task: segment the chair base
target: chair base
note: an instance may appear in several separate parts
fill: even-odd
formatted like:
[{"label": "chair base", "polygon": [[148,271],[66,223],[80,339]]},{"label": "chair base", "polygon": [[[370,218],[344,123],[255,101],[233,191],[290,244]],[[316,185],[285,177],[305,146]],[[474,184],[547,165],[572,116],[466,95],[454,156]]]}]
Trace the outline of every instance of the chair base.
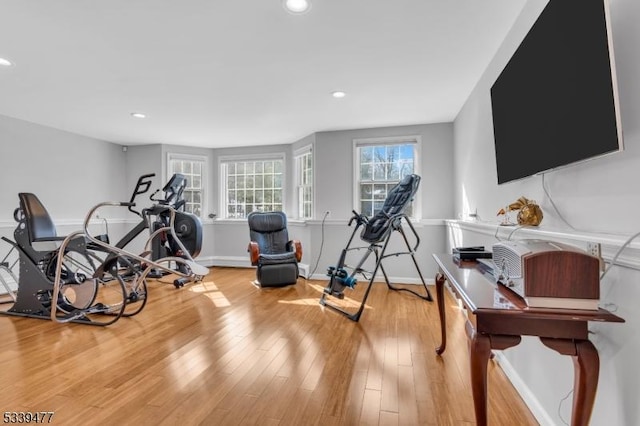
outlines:
[{"label": "chair base", "polygon": [[256,282],[261,287],[278,287],[296,284],[298,276],[298,266],[294,262],[289,264],[267,265],[258,266],[256,273]]}]

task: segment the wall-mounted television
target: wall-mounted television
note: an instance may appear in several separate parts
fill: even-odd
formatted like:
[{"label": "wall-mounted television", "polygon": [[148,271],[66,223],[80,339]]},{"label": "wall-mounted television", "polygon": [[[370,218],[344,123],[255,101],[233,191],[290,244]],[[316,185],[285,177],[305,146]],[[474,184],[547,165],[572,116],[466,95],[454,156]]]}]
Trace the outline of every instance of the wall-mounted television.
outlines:
[{"label": "wall-mounted television", "polygon": [[491,88],[491,98],[498,183],[502,184],[573,163],[622,150],[622,137],[608,11],[606,0],[550,0]]}]

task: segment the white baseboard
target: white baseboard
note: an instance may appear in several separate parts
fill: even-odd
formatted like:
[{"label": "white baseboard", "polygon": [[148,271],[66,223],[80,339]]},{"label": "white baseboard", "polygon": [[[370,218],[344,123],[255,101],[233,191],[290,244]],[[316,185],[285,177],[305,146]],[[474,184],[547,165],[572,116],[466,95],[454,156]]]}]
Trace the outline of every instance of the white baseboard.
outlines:
[{"label": "white baseboard", "polygon": [[[198,263],[204,266],[234,267],[245,268],[251,268],[253,267],[248,257],[242,256],[201,256],[196,259]],[[299,270],[299,275],[306,278],[310,269],[308,264],[300,263],[298,264]]]},{"label": "white baseboard", "polygon": [[501,368],[516,390],[520,395],[540,425],[556,426],[557,425],[550,416],[548,412],[545,410],[540,402],[522,379],[517,373],[504,354],[500,351],[495,351],[494,361],[498,363]]},{"label": "white baseboard", "polygon": [[248,268],[252,267],[250,260],[248,256],[199,256],[196,260],[198,263],[204,266],[236,267],[243,268]]},{"label": "white baseboard", "polygon": [[[390,276],[389,279],[392,284],[401,284],[422,285],[422,281],[418,278],[412,277],[398,277]],[[325,274],[320,274],[316,273],[307,279],[320,280],[328,280],[328,276]],[[378,282],[382,283],[386,282],[383,275],[375,276],[374,282],[378,283]],[[435,279],[425,279],[426,285],[435,285]],[[358,280],[358,282],[368,282],[368,280],[365,281],[363,277],[356,277]]]},{"label": "white baseboard", "polygon": [[[245,268],[251,268],[252,266],[249,259],[243,256],[201,256],[196,259],[198,263],[204,266],[236,267]],[[299,263],[299,275],[307,279],[320,280],[327,280],[328,278],[326,274],[315,273],[311,276],[308,276],[310,272],[310,265],[302,263]],[[421,285],[422,283],[419,278],[411,277],[389,277],[392,284],[406,284]],[[380,275],[375,278],[374,282],[384,282],[384,276]],[[426,285],[435,285],[434,279],[425,279]],[[359,279],[360,282],[364,282],[364,279]]]}]

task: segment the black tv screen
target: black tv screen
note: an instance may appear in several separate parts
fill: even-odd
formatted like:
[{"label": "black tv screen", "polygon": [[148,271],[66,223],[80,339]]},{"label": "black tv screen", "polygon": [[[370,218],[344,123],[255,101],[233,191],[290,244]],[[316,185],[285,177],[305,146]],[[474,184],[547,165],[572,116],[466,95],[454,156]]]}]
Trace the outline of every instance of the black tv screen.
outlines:
[{"label": "black tv screen", "polygon": [[519,179],[575,162],[621,150],[622,142],[617,103],[617,97],[606,5],[602,0],[550,0],[491,88],[491,97],[498,184]]}]

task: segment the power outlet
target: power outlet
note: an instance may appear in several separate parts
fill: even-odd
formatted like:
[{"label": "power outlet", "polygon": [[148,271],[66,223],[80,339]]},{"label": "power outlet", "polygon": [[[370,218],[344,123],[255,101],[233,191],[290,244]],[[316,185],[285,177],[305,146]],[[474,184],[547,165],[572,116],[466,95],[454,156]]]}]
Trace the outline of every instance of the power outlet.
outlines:
[{"label": "power outlet", "polygon": [[601,245],[600,243],[588,242],[587,245],[587,252],[591,255],[600,258],[601,256]]},{"label": "power outlet", "polygon": [[605,267],[603,256],[602,258],[601,243],[589,242],[587,244],[587,252],[591,255],[598,258],[599,260],[600,267],[600,271],[604,271],[604,265]]}]

